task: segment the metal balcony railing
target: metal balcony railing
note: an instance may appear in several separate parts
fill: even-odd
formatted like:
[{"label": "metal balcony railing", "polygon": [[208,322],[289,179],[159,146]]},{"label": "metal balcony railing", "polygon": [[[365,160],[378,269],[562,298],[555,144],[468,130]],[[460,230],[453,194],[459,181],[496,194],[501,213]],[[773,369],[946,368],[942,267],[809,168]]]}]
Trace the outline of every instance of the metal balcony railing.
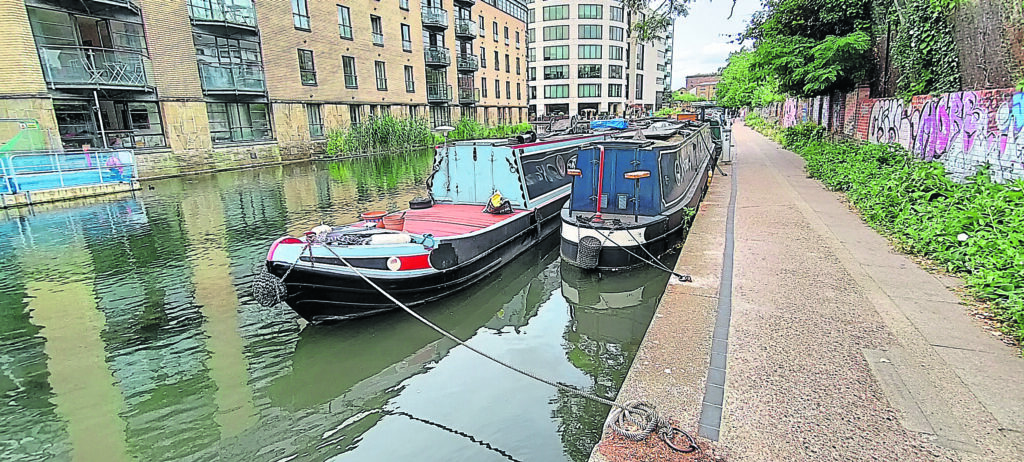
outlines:
[{"label": "metal balcony railing", "polygon": [[477,30],[477,26],[476,22],[468,19],[457,19],[455,23],[455,36],[461,39],[472,40],[476,38]]},{"label": "metal balcony railing", "polygon": [[433,47],[427,47],[424,51],[425,64],[428,66],[441,67],[450,66],[450,53],[448,49],[443,47]]},{"label": "metal balcony railing", "polygon": [[[131,10],[137,14],[140,10],[140,9],[136,2],[131,0],[88,0],[81,3],[94,3],[106,6],[112,6],[124,8]],[[85,6],[88,8],[88,5]]]},{"label": "metal balcony railing", "polygon": [[470,7],[474,5],[477,2],[474,0],[454,0],[454,4],[459,5]]},{"label": "metal balcony railing", "polygon": [[478,91],[474,88],[459,87],[458,92],[459,104],[475,104],[479,102],[479,96]]},{"label": "metal balcony railing", "polygon": [[249,28],[257,28],[256,12],[252,0],[189,0],[189,10],[191,19],[195,22],[213,22]]},{"label": "metal balcony railing", "polygon": [[478,59],[476,55],[470,54],[461,53],[457,55],[457,70],[460,72],[476,72],[479,68],[479,63]]},{"label": "metal balcony railing", "polygon": [[373,44],[377,46],[384,46],[384,38],[382,33],[372,32],[371,35]]},{"label": "metal balcony railing", "polygon": [[447,84],[427,84],[427,101],[433,103],[437,103],[450,102],[452,98],[452,86]]},{"label": "metal balcony railing", "polygon": [[262,93],[266,91],[263,65],[255,64],[217,63],[199,63],[199,69],[201,81],[204,92],[209,93]]},{"label": "metal balcony railing", "polygon": [[90,47],[68,46],[38,46],[38,50],[45,80],[53,88],[61,87],[68,88],[113,88],[146,89],[152,87],[153,75],[151,60],[144,54],[139,52]]},{"label": "metal balcony railing", "polygon": [[131,149],[96,149],[86,152],[32,151],[14,151],[0,159],[0,174],[5,180],[0,186],[0,193],[11,193],[110,183],[131,182],[137,178],[134,153]]},{"label": "metal balcony railing", "polygon": [[422,23],[424,27],[439,29],[448,29],[448,13],[446,10],[439,8],[432,8],[428,7],[421,10]]}]

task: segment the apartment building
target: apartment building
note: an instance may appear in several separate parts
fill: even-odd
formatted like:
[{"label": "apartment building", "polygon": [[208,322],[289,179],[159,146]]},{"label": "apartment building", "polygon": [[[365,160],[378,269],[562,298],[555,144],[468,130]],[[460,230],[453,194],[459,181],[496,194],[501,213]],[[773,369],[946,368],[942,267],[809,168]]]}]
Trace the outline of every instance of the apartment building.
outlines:
[{"label": "apartment building", "polygon": [[468,116],[486,124],[513,123],[526,119],[525,68],[525,5],[516,0],[360,0],[341,2],[299,0],[0,0],[0,31],[11,45],[0,50],[6,66],[0,73],[0,118],[34,118],[51,133],[49,148],[71,150],[117,147],[134,148],[144,177],[306,158],[323,147],[327,132],[381,113],[428,118],[435,127]]},{"label": "apartment building", "polygon": [[685,81],[690,93],[698,97],[711,101],[715,100],[715,93],[717,85],[722,76],[717,73],[706,73],[704,74],[697,74],[686,76]]},{"label": "apartment building", "polygon": [[671,79],[670,70],[671,36],[651,43],[640,43],[630,34],[630,23],[643,19],[643,15],[632,16],[618,0],[549,0],[540,2],[527,0],[529,15],[527,20],[529,107],[530,116],[607,114],[622,115],[636,115],[653,112]]}]

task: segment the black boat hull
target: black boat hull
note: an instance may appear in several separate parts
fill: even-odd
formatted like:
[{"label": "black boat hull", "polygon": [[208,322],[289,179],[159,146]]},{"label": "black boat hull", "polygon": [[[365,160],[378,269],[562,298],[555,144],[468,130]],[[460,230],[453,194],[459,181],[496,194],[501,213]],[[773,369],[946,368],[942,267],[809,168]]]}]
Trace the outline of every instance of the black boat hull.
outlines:
[{"label": "black boat hull", "polygon": [[[460,263],[446,269],[423,275],[388,278],[372,277],[373,282],[407,306],[414,307],[437,300],[465,288],[494,272],[559,229],[560,221],[557,214],[568,197],[564,196],[538,206],[539,213],[523,214],[511,222],[479,234],[451,240]],[[284,300],[298,315],[311,322],[335,321],[371,315],[399,308],[393,302],[371,286],[358,275],[319,270],[303,266],[296,266],[285,280],[287,294]],[[291,265],[281,262],[268,262],[268,271],[281,278]]]}]

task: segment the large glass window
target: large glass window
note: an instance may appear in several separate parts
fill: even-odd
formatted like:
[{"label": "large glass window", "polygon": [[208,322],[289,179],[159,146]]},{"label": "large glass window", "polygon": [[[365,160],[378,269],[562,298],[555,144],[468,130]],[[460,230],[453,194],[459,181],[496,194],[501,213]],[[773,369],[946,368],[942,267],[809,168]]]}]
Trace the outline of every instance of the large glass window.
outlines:
[{"label": "large glass window", "polygon": [[375,61],[375,73],[376,77],[377,89],[382,91],[386,91],[387,87],[386,66],[384,61]]},{"label": "large glass window", "polygon": [[505,95],[506,99],[511,99],[511,85],[510,81],[506,81],[505,84]]},{"label": "large glass window", "polygon": [[602,56],[602,45],[578,45],[578,59],[600,59]]},{"label": "large glass window", "polygon": [[521,87],[521,83],[516,83],[516,90],[517,100],[522,100]]},{"label": "large glass window", "polygon": [[526,38],[527,44],[530,44],[535,42],[535,29],[527,29],[527,33]]},{"label": "large glass window", "polygon": [[618,65],[608,65],[608,79],[621,79],[623,75],[623,67]]},{"label": "large glass window", "polygon": [[561,46],[552,46],[544,47],[543,51],[544,53],[544,60],[562,60],[569,59],[569,45],[563,45]]},{"label": "large glass window", "polygon": [[543,20],[547,21],[550,20],[559,20],[568,19],[569,15],[569,5],[561,5],[559,6],[549,6],[543,7]]},{"label": "large glass window", "polygon": [[578,19],[602,19],[603,14],[602,9],[602,5],[588,4],[578,4]]},{"label": "large glass window", "polygon": [[488,89],[487,82],[486,78],[481,78],[481,87],[482,97],[486,98],[487,96],[488,98]]},{"label": "large glass window", "polygon": [[344,39],[353,40],[352,26],[349,7],[338,5],[339,29],[340,37]]},{"label": "large glass window", "polygon": [[622,84],[608,84],[608,97],[622,97]]},{"label": "large glass window", "polygon": [[536,80],[536,68],[530,66],[527,70],[527,79],[528,81],[532,81]]},{"label": "large glass window", "polygon": [[494,65],[494,69],[496,70],[500,70],[499,53],[496,49],[494,52],[493,50]]},{"label": "large glass window", "polygon": [[307,0],[291,0],[293,15],[293,23],[295,28],[308,31],[310,28],[310,19],[308,11]]},{"label": "large glass window", "polygon": [[372,43],[376,46],[384,46],[384,40],[382,22],[381,17],[374,15],[370,15],[371,29],[371,33]]},{"label": "large glass window", "polygon": [[307,119],[311,138],[316,139],[324,138],[324,126],[322,118],[322,104],[306,104]]},{"label": "large glass window", "polygon": [[610,19],[613,21],[624,22],[624,10],[622,7],[618,7],[612,6],[610,9]]},{"label": "large glass window", "polygon": [[623,60],[623,48],[619,46],[609,46],[609,59],[614,60]]},{"label": "large glass window", "polygon": [[487,67],[487,56],[485,48],[481,46],[480,49],[480,66],[482,69]]},{"label": "large glass window", "polygon": [[94,111],[94,101],[64,100],[54,100],[53,104],[55,117],[58,125],[58,133],[65,149],[79,149],[84,145],[95,147],[103,147],[103,140],[100,134],[97,115],[102,119],[107,145],[113,147],[145,148],[166,146],[158,104],[153,102],[117,101],[99,100],[99,112]]},{"label": "large glass window", "polygon": [[578,78],[601,78],[601,64],[582,64],[578,66]]},{"label": "large glass window", "polygon": [[602,33],[602,25],[578,25],[578,39],[601,39],[603,34]]},{"label": "large glass window", "polygon": [[537,99],[537,87],[533,86],[528,86],[527,91],[528,89],[528,96],[527,94],[528,99],[533,100]]},{"label": "large glass window", "polygon": [[615,41],[624,41],[624,29],[620,27],[610,26],[609,29],[609,39]]},{"label": "large glass window", "polygon": [[636,58],[637,56],[636,65],[636,69],[641,70],[644,66],[644,45],[638,43],[637,48]]},{"label": "large glass window", "polygon": [[500,99],[501,97],[501,90],[500,81],[496,80],[495,81],[495,98]]},{"label": "large glass window", "polygon": [[520,57],[516,57],[516,73],[517,75],[521,75],[521,61]]},{"label": "large glass window", "polygon": [[208,102],[207,107],[211,136],[214,143],[269,140],[271,136],[268,105],[264,103],[218,103]]},{"label": "large glass window", "polygon": [[358,84],[356,70],[355,58],[350,56],[343,56],[342,59],[343,71],[345,86],[347,88],[358,88]]},{"label": "large glass window", "polygon": [[569,36],[569,25],[562,25],[560,26],[549,26],[543,27],[543,38],[545,41],[562,40],[568,40]]},{"label": "large glass window", "polygon": [[412,66],[404,65],[405,83],[406,91],[409,93],[415,93],[414,70]]},{"label": "large glass window", "polygon": [[316,74],[313,56],[313,51],[310,50],[298,49],[298,57],[301,81],[302,85],[315,86],[317,85]]},{"label": "large glass window", "polygon": [[499,27],[497,22],[492,22],[493,41],[498,42],[499,40]]},{"label": "large glass window", "polygon": [[481,14],[478,17],[479,37],[485,37],[486,35],[486,28],[484,18]]},{"label": "large glass window", "polygon": [[412,50],[411,30],[409,24],[401,24],[402,44],[403,51],[409,52],[413,51]]},{"label": "large glass window", "polygon": [[578,87],[577,97],[601,97],[601,84],[579,84]]},{"label": "large glass window", "polygon": [[569,85],[565,84],[563,85],[548,85],[544,86],[544,98],[569,98]]},{"label": "large glass window", "polygon": [[561,79],[565,79],[569,78],[569,65],[560,65],[556,66],[544,66],[544,79],[547,80]]},{"label": "large glass window", "polygon": [[409,11],[409,0],[399,0],[399,5],[401,10]]},{"label": "large glass window", "polygon": [[534,48],[528,48],[527,51],[527,62],[535,62],[536,60],[536,49]]},{"label": "large glass window", "polygon": [[506,54],[504,55],[504,59],[505,71],[507,72],[511,72],[510,59],[510,55]]},{"label": "large glass window", "polygon": [[636,84],[635,99],[643,99],[643,74],[636,74]]}]

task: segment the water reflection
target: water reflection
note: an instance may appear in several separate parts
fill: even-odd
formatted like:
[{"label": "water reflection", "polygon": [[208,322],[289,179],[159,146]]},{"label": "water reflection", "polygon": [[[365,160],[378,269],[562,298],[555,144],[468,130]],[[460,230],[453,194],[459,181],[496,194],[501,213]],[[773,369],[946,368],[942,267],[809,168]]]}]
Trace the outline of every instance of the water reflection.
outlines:
[{"label": "water reflection", "polygon": [[[248,290],[252,265],[262,259],[269,242],[285,233],[299,233],[320,222],[344,223],[364,210],[398,207],[421,193],[432,152],[325,164],[302,164],[151,182],[154,189],[128,195],[1,213],[0,218],[0,392],[6,404],[0,411],[0,460],[400,460],[586,460],[608,409],[578,400],[488,363],[399,312],[332,326],[307,326],[284,306],[266,310],[253,303]],[[550,377],[607,396],[614,396],[651,315],[650,300],[658,297],[665,280],[642,272],[630,282],[640,288],[652,278],[640,305],[603,310],[580,307],[586,289],[568,303],[558,289],[566,286],[551,240],[470,289],[421,312],[475,346]]]}]

